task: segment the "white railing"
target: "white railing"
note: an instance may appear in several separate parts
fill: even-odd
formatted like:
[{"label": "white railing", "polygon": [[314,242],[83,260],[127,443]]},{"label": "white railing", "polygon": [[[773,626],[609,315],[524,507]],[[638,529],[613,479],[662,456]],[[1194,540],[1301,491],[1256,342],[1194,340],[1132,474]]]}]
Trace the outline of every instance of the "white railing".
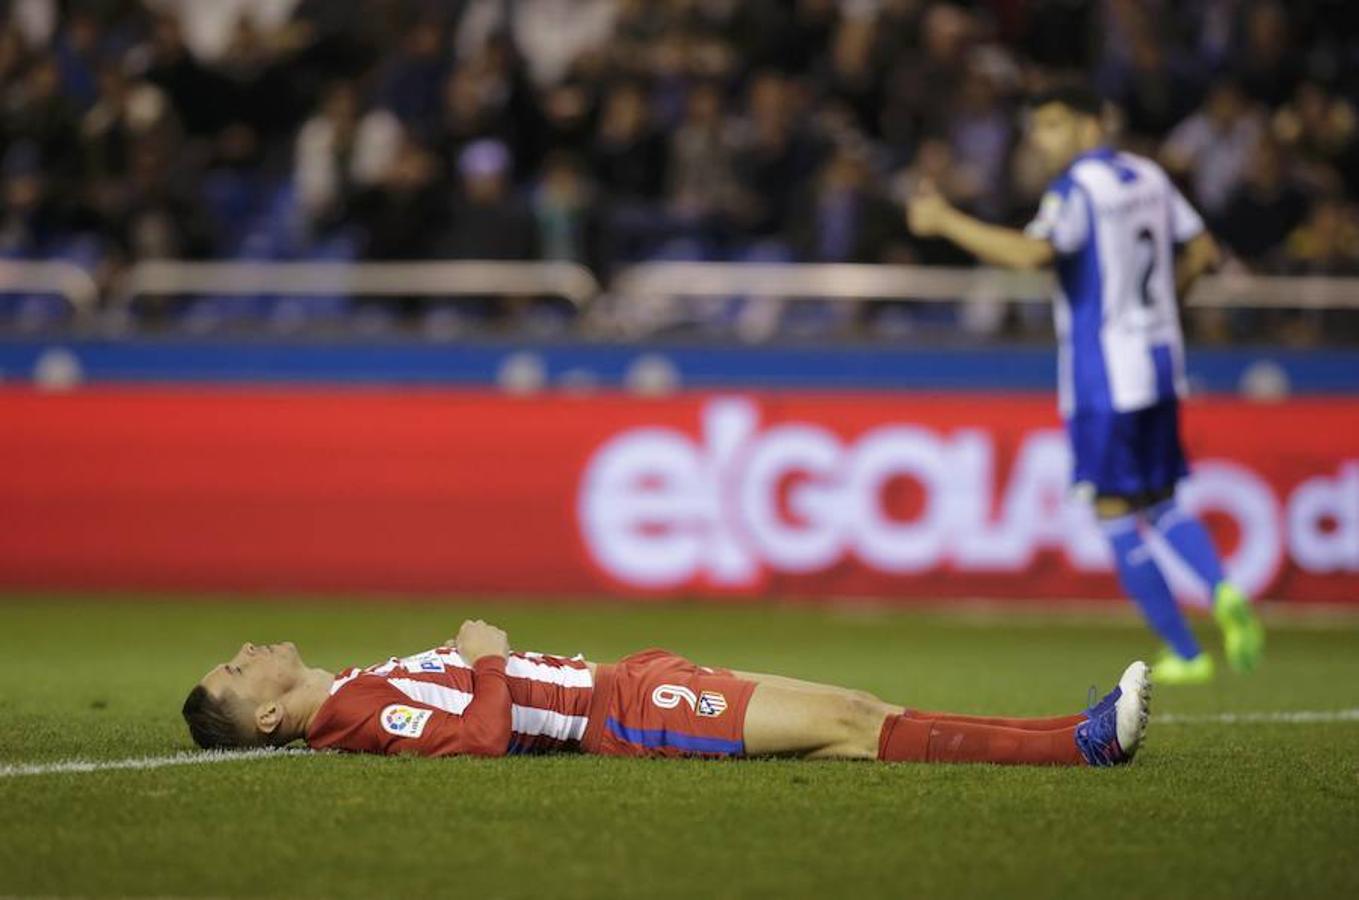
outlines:
[{"label": "white railing", "polygon": [[960,268],[851,264],[658,262],[634,265],[620,272],[612,284],[612,293],[624,299],[634,297],[727,297],[731,296],[832,299],[837,300],[917,300],[929,302],[949,302],[964,299],[999,299],[1022,300],[1047,298],[1053,289],[1050,275],[1039,272],[1016,272],[991,268]]},{"label": "white railing", "polygon": [[[961,268],[847,264],[656,262],[629,266],[614,279],[608,300],[597,318],[610,322],[614,334],[637,337],[700,318],[693,310],[693,304],[728,297],[754,298],[778,305],[791,300],[815,298],[836,301],[907,301],[931,303],[960,303],[994,308],[1009,302],[1044,301],[1051,297],[1056,286],[1051,272],[1018,272],[986,267]],[[1235,272],[1202,277],[1189,296],[1188,305],[1199,308],[1359,309],[1359,278],[1301,277],[1263,277]],[[766,321],[778,315],[767,312]]]},{"label": "white railing", "polygon": [[[1053,276],[1047,272],[1017,272],[986,267],[964,268],[849,264],[800,264],[660,262],[635,265],[618,274],[612,291],[622,297],[712,297],[735,296],[945,302],[982,299],[1019,301],[1048,299],[1054,290]],[[1242,308],[1359,308],[1359,278],[1261,276],[1231,273],[1205,276],[1196,284],[1189,299],[1190,306]]]},{"label": "white railing", "polygon": [[558,296],[582,309],[600,293],[600,285],[586,268],[567,262],[460,261],[374,262],[278,262],[228,261],[224,262],[154,261],[134,264],[121,283],[115,303],[127,307],[140,297],[177,295],[252,296],[256,295],[397,297],[416,296]]},{"label": "white railing", "polygon": [[68,303],[77,320],[92,317],[98,307],[100,292],[97,283],[87,271],[72,263],[61,261],[0,260],[0,294],[31,294],[60,296]]},{"label": "white railing", "polygon": [[[470,261],[365,262],[149,261],[133,265],[118,282],[109,306],[126,317],[139,298],[158,296],[356,296],[382,298],[418,296],[554,296],[563,298],[585,314],[586,328],[597,332],[638,335],[694,315],[689,306],[695,302],[732,297],[858,301],[977,302],[1001,303],[1045,300],[1052,292],[1052,275],[1040,272],[1012,272],[995,269],[843,264],[661,262],[636,264],[619,271],[606,291],[585,267],[565,262]],[[1359,309],[1359,278],[1257,276],[1227,273],[1203,277],[1189,298],[1189,306],[1223,308]],[[92,318],[99,307],[100,289],[87,271],[66,262],[0,261],[0,292],[57,294],[67,299],[80,321]]]},{"label": "white railing", "polygon": [[1204,277],[1189,294],[1188,305],[1195,307],[1301,309],[1359,309],[1359,278],[1308,276],[1259,276],[1242,273],[1223,273]]}]

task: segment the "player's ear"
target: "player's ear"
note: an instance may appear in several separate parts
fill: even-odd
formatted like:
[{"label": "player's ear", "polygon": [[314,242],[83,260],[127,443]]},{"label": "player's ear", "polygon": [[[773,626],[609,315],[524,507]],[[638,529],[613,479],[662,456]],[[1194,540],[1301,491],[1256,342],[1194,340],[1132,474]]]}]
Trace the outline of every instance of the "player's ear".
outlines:
[{"label": "player's ear", "polygon": [[281,705],[273,700],[259,705],[255,711],[255,727],[260,734],[273,737],[282,722],[283,712]]},{"label": "player's ear", "polygon": [[1097,116],[1088,116],[1081,119],[1080,126],[1083,132],[1082,136],[1085,143],[1090,144],[1100,143],[1103,137],[1104,124],[1101,118]]}]

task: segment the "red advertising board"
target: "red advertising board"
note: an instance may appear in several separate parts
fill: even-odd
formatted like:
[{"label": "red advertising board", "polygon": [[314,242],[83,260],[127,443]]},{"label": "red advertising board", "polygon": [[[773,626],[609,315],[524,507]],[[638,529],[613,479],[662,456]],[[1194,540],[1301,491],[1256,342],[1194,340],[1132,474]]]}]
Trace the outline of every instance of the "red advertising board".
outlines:
[{"label": "red advertising board", "polygon": [[[482,392],[156,389],[97,388],[66,394],[0,390],[0,586],[543,593],[556,595],[872,597],[903,600],[960,597],[1054,599],[1117,596],[1103,541],[1086,508],[1067,496],[1067,446],[1049,399],[1034,396],[877,394],[691,394],[665,399],[601,396],[517,398]],[[1359,400],[1315,398],[1264,406],[1226,399],[1198,399],[1186,407],[1185,433],[1196,470],[1180,496],[1210,522],[1236,579],[1254,593],[1289,601],[1359,602]],[[1178,587],[1190,596],[1200,588],[1168,558]]]}]

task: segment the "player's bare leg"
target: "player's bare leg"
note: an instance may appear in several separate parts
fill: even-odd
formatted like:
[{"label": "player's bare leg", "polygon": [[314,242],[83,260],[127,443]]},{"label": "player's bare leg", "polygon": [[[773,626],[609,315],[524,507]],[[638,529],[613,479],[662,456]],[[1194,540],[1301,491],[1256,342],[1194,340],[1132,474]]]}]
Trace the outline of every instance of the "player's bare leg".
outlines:
[{"label": "player's bare leg", "polygon": [[893,761],[986,762],[1006,764],[1051,765],[1112,765],[1130,761],[1144,735],[1148,714],[1150,687],[1147,666],[1139,662],[1128,667],[1116,689],[1086,714],[1069,718],[1076,723],[1060,729],[1033,730],[1011,727],[1012,720],[991,720],[973,717],[922,716],[863,692],[755,673],[740,673],[758,683],[745,714],[744,739],[747,756],[791,755],[811,759],[878,759]]},{"label": "player's bare leg", "polygon": [[732,670],[732,674],[738,678],[763,684],[770,684],[788,688],[830,694],[847,698],[856,698],[870,702],[881,703],[885,702],[870,692],[810,681],[775,674]]},{"label": "player's bare leg", "polygon": [[735,677],[763,684],[770,684],[788,688],[829,694],[841,697],[848,701],[858,700],[891,708],[895,714],[908,713],[916,717],[987,724],[1031,730],[1057,730],[1074,726],[1087,718],[1085,714],[1051,717],[1009,717],[983,716],[905,707],[884,701],[870,692],[802,680],[785,676],[765,673],[734,671]]},{"label": "player's bare leg", "polygon": [[746,753],[753,756],[790,755],[812,758],[873,759],[877,757],[878,737],[887,718],[901,714],[901,707],[888,704],[869,694],[773,676],[761,678],[739,672],[738,676],[759,682],[747,708],[744,729]]}]

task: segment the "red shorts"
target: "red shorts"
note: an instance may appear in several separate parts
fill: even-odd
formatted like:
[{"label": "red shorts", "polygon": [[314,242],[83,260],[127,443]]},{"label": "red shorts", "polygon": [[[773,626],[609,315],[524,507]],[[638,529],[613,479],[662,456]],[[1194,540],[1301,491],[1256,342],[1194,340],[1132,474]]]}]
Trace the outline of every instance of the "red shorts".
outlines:
[{"label": "red shorts", "polygon": [[735,678],[729,670],[702,667],[665,650],[651,649],[624,658],[618,664],[597,666],[587,728],[582,741],[583,752],[612,756],[653,757],[731,757],[744,755],[743,731],[746,712],[756,682]]}]

